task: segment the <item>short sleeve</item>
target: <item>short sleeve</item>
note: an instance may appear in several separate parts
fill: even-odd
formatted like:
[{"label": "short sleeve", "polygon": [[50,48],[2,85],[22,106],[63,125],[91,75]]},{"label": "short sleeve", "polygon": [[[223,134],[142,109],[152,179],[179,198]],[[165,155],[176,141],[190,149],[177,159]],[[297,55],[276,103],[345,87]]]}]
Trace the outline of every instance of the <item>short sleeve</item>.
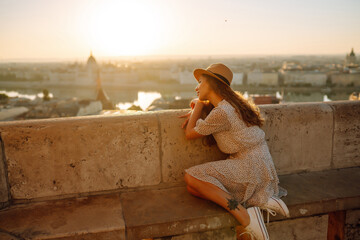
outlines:
[{"label": "short sleeve", "polygon": [[200,134],[205,135],[209,135],[218,132],[225,131],[230,129],[230,123],[227,116],[226,112],[223,109],[219,108],[214,108],[205,119],[203,119],[199,118],[196,123],[194,130]]}]

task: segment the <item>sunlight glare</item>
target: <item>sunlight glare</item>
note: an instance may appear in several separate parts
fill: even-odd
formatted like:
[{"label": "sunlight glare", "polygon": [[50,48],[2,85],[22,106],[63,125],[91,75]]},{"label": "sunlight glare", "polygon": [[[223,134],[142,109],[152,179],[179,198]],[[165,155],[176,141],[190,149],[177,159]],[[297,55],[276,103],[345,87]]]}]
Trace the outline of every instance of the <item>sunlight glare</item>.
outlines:
[{"label": "sunlight glare", "polygon": [[136,105],[138,105],[144,110],[150,106],[153,102],[153,101],[162,97],[160,93],[158,92],[147,92],[139,91],[138,94],[138,100],[133,103]]},{"label": "sunlight glare", "polygon": [[143,55],[148,54],[160,47],[161,41],[162,22],[156,8],[147,2],[137,1],[102,1],[95,4],[88,14],[90,14],[86,33],[88,43],[93,50],[103,55],[113,56],[124,55]]}]

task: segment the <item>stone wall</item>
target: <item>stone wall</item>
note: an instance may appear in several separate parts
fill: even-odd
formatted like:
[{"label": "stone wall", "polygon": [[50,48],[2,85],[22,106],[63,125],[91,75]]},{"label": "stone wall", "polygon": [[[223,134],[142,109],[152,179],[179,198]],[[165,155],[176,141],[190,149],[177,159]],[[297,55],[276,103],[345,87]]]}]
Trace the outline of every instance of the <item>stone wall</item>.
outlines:
[{"label": "stone wall", "polygon": [[[55,198],[77,194],[85,194],[103,191],[118,191],[124,189],[172,184],[183,184],[184,169],[194,165],[227,157],[214,146],[210,147],[204,146],[201,139],[187,141],[180,126],[184,119],[177,118],[188,110],[172,110],[119,116],[92,116],[6,122],[0,123],[0,130],[2,142],[2,161],[0,161],[0,202],[6,204],[9,200],[9,191],[12,200]],[[266,123],[263,127],[272,156],[279,175],[308,171],[315,171],[356,166],[360,166],[360,134],[360,101],[339,101],[323,103],[295,103],[260,106],[262,114],[266,119]]]}]

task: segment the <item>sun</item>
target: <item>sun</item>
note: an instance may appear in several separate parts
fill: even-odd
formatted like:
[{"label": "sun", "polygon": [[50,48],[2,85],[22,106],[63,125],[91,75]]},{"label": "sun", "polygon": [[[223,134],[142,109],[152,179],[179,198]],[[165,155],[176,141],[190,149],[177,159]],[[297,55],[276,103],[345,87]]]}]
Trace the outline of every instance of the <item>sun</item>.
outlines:
[{"label": "sun", "polygon": [[144,55],[154,53],[155,50],[160,47],[164,25],[158,10],[148,2],[132,1],[115,1],[102,1],[92,6],[88,14],[86,30],[84,34],[87,42],[91,49],[102,55],[111,56],[117,56],[124,55],[128,56],[137,55]]}]

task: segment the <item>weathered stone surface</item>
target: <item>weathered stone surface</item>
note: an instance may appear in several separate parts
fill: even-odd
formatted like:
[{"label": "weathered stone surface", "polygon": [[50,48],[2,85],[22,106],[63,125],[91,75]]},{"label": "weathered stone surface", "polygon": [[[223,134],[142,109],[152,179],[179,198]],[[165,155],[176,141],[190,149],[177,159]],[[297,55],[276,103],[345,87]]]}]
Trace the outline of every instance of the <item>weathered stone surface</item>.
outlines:
[{"label": "weathered stone surface", "polygon": [[321,215],[323,216],[318,216],[303,218],[287,220],[283,221],[271,222],[268,227],[267,227],[270,239],[278,239],[295,240],[300,239],[302,240],[327,239],[328,215]]},{"label": "weathered stone surface", "polygon": [[360,239],[360,210],[348,210],[350,211],[346,211],[346,216],[345,231],[345,235],[347,240],[353,240]]},{"label": "weathered stone surface", "polygon": [[96,196],[81,198],[70,200],[61,200],[35,203],[24,206],[15,206],[6,211],[0,212],[0,221],[1,231],[5,234],[19,237],[15,239],[81,239],[85,240],[89,239],[101,239],[112,240],[125,239],[125,224],[122,215],[122,208],[120,202],[120,198],[118,194],[107,196]]},{"label": "weathered stone surface", "polygon": [[[317,214],[323,214],[337,211],[360,208],[360,185],[358,184],[360,181],[360,167],[351,168],[332,170],[317,172],[312,172],[295,174],[279,176],[281,186],[282,186],[288,190],[288,195],[282,199],[288,205],[291,217],[300,217],[311,216]],[[274,219],[278,219],[277,215]]]},{"label": "weathered stone surface", "polygon": [[123,116],[96,116],[29,121],[10,122],[0,124],[0,129],[4,143],[8,166],[9,181],[13,198],[18,199],[26,199],[59,195],[118,189],[126,187],[133,187],[159,184],[161,176],[159,154],[158,122],[155,114],[136,114]]},{"label": "weathered stone surface", "polygon": [[[212,240],[216,239],[227,240],[236,240],[236,233],[234,229],[232,228],[225,228],[227,229],[222,229],[210,231],[194,233],[187,234],[175,236],[172,237],[171,240]],[[167,238],[157,238],[153,240],[164,240]]]},{"label": "weathered stone surface", "polygon": [[285,174],[304,171],[317,171],[331,168],[332,139],[333,119],[332,110],[330,106],[324,103],[288,103],[290,104],[272,105],[264,105],[260,106],[261,111],[266,120],[266,124],[262,127],[265,132],[268,145],[278,174]]},{"label": "weathered stone surface", "polygon": [[169,236],[180,235],[197,232],[202,232],[224,228],[228,228],[235,225],[236,221],[227,211],[214,203],[209,201],[197,198],[188,193],[185,187],[175,187],[170,189],[154,190],[149,190],[137,192],[128,192],[121,195],[124,217],[126,224],[127,239],[137,239]]},{"label": "weathered stone surface", "polygon": [[2,143],[0,139],[0,209],[6,205],[7,205],[9,194],[8,190],[8,186],[6,176],[5,163],[3,157],[3,153],[1,145]]},{"label": "weathered stone surface", "polygon": [[183,170],[192,166],[207,162],[226,158],[226,155],[219,150],[216,145],[210,147],[204,145],[202,139],[188,140],[185,138],[184,129],[181,128],[182,123],[184,122],[184,118],[177,118],[180,116],[188,112],[188,110],[181,111],[165,111],[158,113],[160,122],[161,141],[162,151],[162,164],[163,182],[179,182],[184,181],[183,177],[185,172]]},{"label": "weathered stone surface", "polygon": [[8,233],[0,232],[0,240],[18,240],[19,238]]},{"label": "weathered stone surface", "polygon": [[[211,231],[224,228],[229,228],[238,224],[236,220],[224,209],[217,205],[209,201],[194,197],[187,192],[185,187],[175,187],[167,189],[123,193],[121,196],[124,212],[124,217],[127,228],[127,238],[134,239],[182,235],[197,232]],[[288,191],[288,196],[282,198],[289,208],[291,218],[300,218],[311,217],[315,215],[326,214],[330,212],[360,208],[360,186],[356,183],[360,182],[360,167],[337,170],[329,170],[325,171],[286,175],[280,176],[280,180],[282,184]],[[291,223],[288,229],[284,232],[284,236],[288,236],[296,225]],[[287,220],[283,216],[277,215],[269,220]],[[298,234],[302,230],[294,230],[294,234]],[[274,238],[270,239],[287,239],[287,238]],[[327,222],[324,231],[326,232]]]},{"label": "weathered stone surface", "polygon": [[[153,113],[116,116],[98,116],[6,122],[0,123],[0,131],[4,142],[11,193],[14,199],[26,199],[92,192],[165,183],[178,183],[183,182],[184,169],[209,161],[223,159],[227,156],[220,152],[216,146],[210,147],[204,146],[201,139],[195,140],[186,140],[181,126],[183,119],[177,118],[188,110],[177,110]],[[351,102],[316,103],[303,103],[260,106],[261,110],[267,121],[264,127],[270,151],[279,175],[305,171],[315,171],[339,167],[356,166],[360,165],[357,148],[360,122],[358,109],[359,103]],[[331,165],[332,151],[334,152],[333,165]],[[331,143],[334,136],[334,145]],[[348,148],[345,153],[344,148]]]},{"label": "weathered stone surface", "polygon": [[333,168],[340,168],[356,166],[360,166],[360,101],[336,101],[327,103],[334,109],[334,128],[333,151]]}]

